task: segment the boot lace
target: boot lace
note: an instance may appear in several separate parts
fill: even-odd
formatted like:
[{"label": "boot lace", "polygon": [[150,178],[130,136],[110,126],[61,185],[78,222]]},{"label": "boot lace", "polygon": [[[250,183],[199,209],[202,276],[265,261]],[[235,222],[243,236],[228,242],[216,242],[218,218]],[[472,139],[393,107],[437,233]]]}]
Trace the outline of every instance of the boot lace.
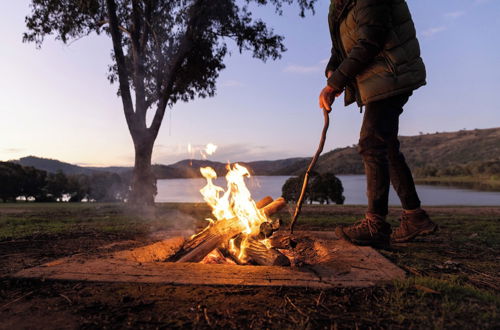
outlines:
[{"label": "boot lace", "polygon": [[410,220],[409,215],[403,212],[399,218],[398,219],[399,223],[400,221],[400,226],[398,227],[394,230],[394,234],[397,236],[402,233],[405,233],[408,229],[408,225]]},{"label": "boot lace", "polygon": [[373,221],[369,219],[365,218],[360,220],[352,225],[352,230],[358,232],[364,232],[366,227],[367,228],[371,236],[373,236],[373,234],[377,232],[377,228],[374,222],[375,221]]}]

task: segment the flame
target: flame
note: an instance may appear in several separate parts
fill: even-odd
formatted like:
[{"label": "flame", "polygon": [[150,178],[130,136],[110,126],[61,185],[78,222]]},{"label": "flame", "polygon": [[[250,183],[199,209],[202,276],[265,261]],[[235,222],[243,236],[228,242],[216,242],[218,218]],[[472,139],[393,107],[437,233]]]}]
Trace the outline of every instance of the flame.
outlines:
[{"label": "flame", "polygon": [[245,261],[246,257],[245,250],[245,243],[249,235],[257,235],[260,230],[260,225],[269,220],[263,211],[257,208],[255,201],[252,199],[251,194],[246,185],[245,178],[251,177],[248,169],[238,164],[228,165],[228,172],[226,175],[227,189],[214,185],[213,180],[217,178],[217,174],[213,168],[209,167],[200,168],[201,174],[208,182],[200,191],[205,201],[211,208],[216,221],[224,219],[238,219],[245,229],[242,231],[243,237],[239,249],[235,244],[234,239],[229,242],[229,248],[239,256],[240,261]]},{"label": "flame", "polygon": [[198,152],[202,159],[206,160],[208,156],[213,155],[216,151],[218,148],[218,146],[212,143],[209,143],[204,146],[197,145],[194,146],[190,143],[188,143],[187,150],[190,157],[192,158],[196,155],[194,154]]},{"label": "flame", "polygon": [[214,154],[218,147],[216,147],[218,146],[212,143],[208,143],[205,148],[205,152],[207,155],[211,155]]}]

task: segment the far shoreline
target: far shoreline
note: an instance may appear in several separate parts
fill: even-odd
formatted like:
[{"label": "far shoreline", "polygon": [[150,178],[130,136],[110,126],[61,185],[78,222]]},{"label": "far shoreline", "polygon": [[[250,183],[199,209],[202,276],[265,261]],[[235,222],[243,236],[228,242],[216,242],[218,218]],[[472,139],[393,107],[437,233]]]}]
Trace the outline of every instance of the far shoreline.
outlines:
[{"label": "far shoreline", "polygon": [[[453,177],[438,176],[434,177],[418,177],[414,178],[415,183],[419,185],[440,186],[462,189],[469,189],[477,191],[500,192],[500,178],[498,179],[494,177],[490,178],[467,176]],[[157,178],[157,180],[191,179],[203,179],[202,175],[193,177],[169,177]],[[294,177],[298,175],[278,174],[280,175],[269,175],[264,174],[260,175],[252,175],[252,177]],[[364,174],[354,174],[335,174],[338,176],[357,176],[359,175],[364,176]]]}]

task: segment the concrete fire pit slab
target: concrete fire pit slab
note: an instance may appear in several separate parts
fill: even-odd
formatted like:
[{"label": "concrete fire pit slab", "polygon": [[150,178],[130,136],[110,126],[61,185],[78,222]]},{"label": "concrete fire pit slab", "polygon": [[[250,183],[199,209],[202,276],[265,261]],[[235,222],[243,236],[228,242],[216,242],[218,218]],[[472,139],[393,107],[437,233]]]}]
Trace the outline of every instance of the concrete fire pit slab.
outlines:
[{"label": "concrete fire pit slab", "polygon": [[373,286],[404,278],[404,272],[370,247],[360,247],[334,238],[334,234],[327,232],[302,232],[304,250],[309,249],[309,255],[304,262],[297,256],[294,267],[258,266],[243,266],[223,264],[180,263],[158,262],[158,251],[163,251],[173,244],[182,244],[182,238],[177,237],[133,250],[97,256],[75,256],[61,259],[33,268],[25,269],[12,276],[19,278],[35,278],[82,281],[109,282],[127,282],[200,285],[283,286],[321,288],[348,287],[362,287]]}]

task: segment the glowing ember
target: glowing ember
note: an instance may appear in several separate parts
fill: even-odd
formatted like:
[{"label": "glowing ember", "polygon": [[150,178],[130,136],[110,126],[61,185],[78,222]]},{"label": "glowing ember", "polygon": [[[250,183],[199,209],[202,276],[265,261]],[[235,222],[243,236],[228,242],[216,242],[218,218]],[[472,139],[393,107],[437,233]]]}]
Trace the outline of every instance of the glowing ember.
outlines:
[{"label": "glowing ember", "polygon": [[[238,249],[233,238],[229,243],[229,247],[238,257],[239,261],[246,262],[246,256],[245,251],[249,236],[259,234],[260,226],[263,222],[267,222],[268,219],[263,210],[258,209],[245,183],[245,177],[250,177],[248,169],[238,164],[232,166],[228,165],[228,172],[226,176],[227,186],[226,191],[221,187],[214,185],[213,180],[218,176],[212,167],[205,167],[200,169],[201,173],[206,179],[207,183],[200,191],[204,199],[212,209],[212,213],[215,219],[209,221],[217,221],[225,219],[232,219],[236,218],[245,228],[242,233],[241,242]],[[265,244],[267,242],[261,241]]]}]

